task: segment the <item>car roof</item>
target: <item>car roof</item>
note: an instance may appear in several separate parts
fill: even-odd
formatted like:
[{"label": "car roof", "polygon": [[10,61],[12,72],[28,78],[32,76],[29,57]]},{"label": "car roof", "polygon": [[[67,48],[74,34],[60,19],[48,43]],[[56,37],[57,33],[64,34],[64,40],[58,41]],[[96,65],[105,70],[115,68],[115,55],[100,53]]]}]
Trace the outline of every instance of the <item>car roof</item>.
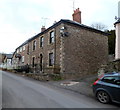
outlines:
[{"label": "car roof", "polygon": [[114,72],[108,72],[110,73],[105,73],[104,76],[119,76],[120,78],[120,73]]}]

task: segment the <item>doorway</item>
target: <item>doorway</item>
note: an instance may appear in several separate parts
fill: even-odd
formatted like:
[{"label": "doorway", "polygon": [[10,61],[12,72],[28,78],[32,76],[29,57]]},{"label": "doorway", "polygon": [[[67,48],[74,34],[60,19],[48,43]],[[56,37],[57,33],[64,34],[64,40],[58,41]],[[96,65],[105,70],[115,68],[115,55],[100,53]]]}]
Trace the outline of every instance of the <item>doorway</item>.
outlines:
[{"label": "doorway", "polygon": [[43,71],[43,56],[44,55],[40,54],[40,71]]}]

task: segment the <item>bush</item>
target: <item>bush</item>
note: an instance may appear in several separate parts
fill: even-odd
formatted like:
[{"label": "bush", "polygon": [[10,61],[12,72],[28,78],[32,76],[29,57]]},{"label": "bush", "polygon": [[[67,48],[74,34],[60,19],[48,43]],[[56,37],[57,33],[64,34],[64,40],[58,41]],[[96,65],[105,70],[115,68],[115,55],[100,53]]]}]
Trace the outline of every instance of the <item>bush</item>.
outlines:
[{"label": "bush", "polygon": [[50,79],[54,80],[55,81],[62,80],[62,78],[60,74],[49,74]]},{"label": "bush", "polygon": [[23,65],[25,66],[18,66],[18,68],[14,70],[16,70],[18,72],[24,72],[28,73],[29,71],[29,66],[27,65]]}]

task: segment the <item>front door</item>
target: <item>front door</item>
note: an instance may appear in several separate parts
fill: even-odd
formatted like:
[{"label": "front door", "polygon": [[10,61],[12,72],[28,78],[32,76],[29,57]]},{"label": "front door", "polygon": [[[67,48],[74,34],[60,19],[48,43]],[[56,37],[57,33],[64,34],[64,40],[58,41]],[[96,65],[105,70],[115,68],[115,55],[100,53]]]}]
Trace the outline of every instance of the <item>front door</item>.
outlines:
[{"label": "front door", "polygon": [[44,55],[40,54],[40,71],[44,70],[43,69],[43,56]]}]

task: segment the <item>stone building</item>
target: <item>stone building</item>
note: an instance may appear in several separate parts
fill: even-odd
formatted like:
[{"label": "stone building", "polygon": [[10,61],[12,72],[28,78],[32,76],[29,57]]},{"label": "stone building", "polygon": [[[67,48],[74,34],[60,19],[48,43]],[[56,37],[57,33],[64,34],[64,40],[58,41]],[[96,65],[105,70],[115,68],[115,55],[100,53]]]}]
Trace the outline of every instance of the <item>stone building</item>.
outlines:
[{"label": "stone building", "polygon": [[14,55],[10,54],[3,54],[5,55],[2,67],[4,69],[9,69],[7,70],[12,69],[12,56]]},{"label": "stone building", "polygon": [[2,68],[4,63],[5,55],[6,54],[0,53],[0,68]]},{"label": "stone building", "polygon": [[71,20],[62,19],[58,22],[57,22],[50,27],[46,29],[44,28],[46,27],[42,27],[41,32],[35,36],[29,39],[17,48],[15,52],[14,53],[13,62],[19,66],[25,66],[25,65],[29,66],[29,68],[30,72],[37,73],[58,73],[62,74],[66,76],[81,76],[89,74],[95,73],[102,64],[106,64],[108,59],[108,41],[107,34],[101,31],[85,25],[81,24],[81,13],[79,9],[79,8],[74,11],[73,16],[73,21]]}]

